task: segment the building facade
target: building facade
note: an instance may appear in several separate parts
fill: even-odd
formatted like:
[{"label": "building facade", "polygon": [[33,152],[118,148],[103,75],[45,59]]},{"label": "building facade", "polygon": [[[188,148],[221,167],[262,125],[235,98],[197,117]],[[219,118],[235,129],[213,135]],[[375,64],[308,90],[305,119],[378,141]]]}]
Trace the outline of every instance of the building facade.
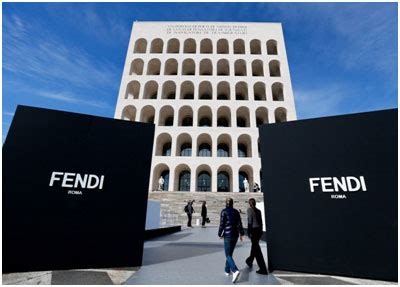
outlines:
[{"label": "building facade", "polygon": [[[251,191],[254,183],[261,185],[261,161],[259,155],[259,143],[258,126],[262,124],[296,120],[296,113],[281,23],[185,22],[135,22],[132,30],[114,118],[152,123],[156,125],[149,187],[149,191],[156,191],[160,189],[164,191],[213,192],[236,192]],[[165,183],[160,186],[159,181],[161,176]],[[249,184],[249,190],[244,182],[245,177]]]}]

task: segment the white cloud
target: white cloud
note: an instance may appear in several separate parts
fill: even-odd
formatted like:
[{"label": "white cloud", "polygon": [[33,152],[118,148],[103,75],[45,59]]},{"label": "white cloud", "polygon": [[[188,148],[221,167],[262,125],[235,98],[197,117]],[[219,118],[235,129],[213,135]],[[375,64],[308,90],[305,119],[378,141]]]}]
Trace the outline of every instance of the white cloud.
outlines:
[{"label": "white cloud", "polygon": [[110,108],[112,108],[106,102],[100,101],[83,99],[69,93],[65,92],[58,92],[42,91],[37,93],[38,96],[59,101],[70,104],[75,104],[84,105],[92,107],[105,109]]}]

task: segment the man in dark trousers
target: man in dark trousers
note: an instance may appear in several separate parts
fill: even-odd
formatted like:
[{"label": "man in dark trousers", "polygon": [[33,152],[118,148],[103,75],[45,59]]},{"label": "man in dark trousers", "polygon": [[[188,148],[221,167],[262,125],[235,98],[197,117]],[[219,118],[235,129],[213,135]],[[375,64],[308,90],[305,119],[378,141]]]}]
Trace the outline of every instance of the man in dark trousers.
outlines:
[{"label": "man in dark trousers", "polygon": [[207,212],[206,201],[203,201],[202,206],[201,212],[202,222],[202,226],[204,229],[205,225],[207,218]]},{"label": "man in dark trousers", "polygon": [[252,243],[250,256],[246,260],[246,264],[251,268],[254,258],[255,258],[260,269],[255,272],[259,274],[268,275],[268,272],[263,256],[259,243],[262,235],[263,229],[263,224],[262,220],[261,211],[256,208],[256,201],[252,197],[249,201],[249,207],[247,211],[248,221],[248,235],[250,238]]},{"label": "man in dark trousers", "polygon": [[226,259],[225,268],[225,275],[229,276],[232,271],[233,275],[232,282],[235,283],[239,278],[240,272],[235,263],[232,256],[237,242],[239,237],[242,242],[244,233],[240,216],[239,211],[233,208],[233,198],[226,198],[226,208],[221,211],[220,223],[218,233],[219,238],[224,239],[224,246]]},{"label": "man in dark trousers", "polygon": [[192,227],[191,223],[192,219],[192,214],[195,212],[193,206],[192,207],[194,200],[192,201],[189,200],[187,204],[184,209],[185,213],[186,212],[188,219],[187,225],[188,227]]}]

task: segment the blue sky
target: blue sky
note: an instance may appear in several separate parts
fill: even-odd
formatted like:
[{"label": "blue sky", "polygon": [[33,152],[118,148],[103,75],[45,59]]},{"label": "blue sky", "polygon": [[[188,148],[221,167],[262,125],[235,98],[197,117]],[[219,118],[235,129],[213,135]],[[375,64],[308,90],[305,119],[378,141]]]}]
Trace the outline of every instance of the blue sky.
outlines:
[{"label": "blue sky", "polygon": [[133,21],[215,21],[282,22],[287,52],[298,118],[301,119],[368,111],[397,107],[397,25],[397,3],[218,3],[3,3],[3,108],[2,115],[3,141],[9,127],[17,104],[30,105],[109,117],[113,115]]}]

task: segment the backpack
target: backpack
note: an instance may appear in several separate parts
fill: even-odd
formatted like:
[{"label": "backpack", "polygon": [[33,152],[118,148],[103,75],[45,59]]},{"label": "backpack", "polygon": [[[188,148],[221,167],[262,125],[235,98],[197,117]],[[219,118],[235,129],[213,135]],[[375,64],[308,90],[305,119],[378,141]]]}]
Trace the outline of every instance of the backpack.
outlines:
[{"label": "backpack", "polygon": [[184,210],[187,214],[189,211],[188,205],[187,204],[184,208]]}]

